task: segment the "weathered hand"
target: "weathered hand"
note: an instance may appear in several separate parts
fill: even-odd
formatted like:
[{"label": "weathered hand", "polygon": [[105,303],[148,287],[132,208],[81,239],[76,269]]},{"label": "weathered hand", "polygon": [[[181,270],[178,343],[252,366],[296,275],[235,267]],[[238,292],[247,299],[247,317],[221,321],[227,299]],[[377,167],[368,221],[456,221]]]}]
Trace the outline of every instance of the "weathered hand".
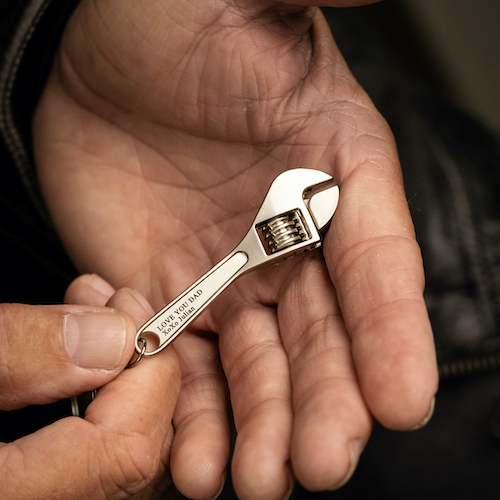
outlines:
[{"label": "weathered hand", "polygon": [[[68,289],[68,302],[75,298],[80,305],[31,306],[18,304],[3,304],[0,313],[2,340],[0,371],[0,410],[7,410],[51,402],[99,387],[98,395],[85,412],[85,419],[74,417],[65,418],[17,440],[0,446],[0,497],[11,499],[36,500],[43,498],[75,500],[84,499],[107,500],[125,498],[172,498],[176,495],[168,474],[162,474],[162,481],[153,481],[157,471],[168,471],[168,459],[173,432],[171,422],[180,386],[180,372],[174,351],[166,352],[150,363],[133,370],[123,370],[130,358],[137,323],[142,323],[150,312],[150,307],[140,295],[124,289],[117,292],[103,293],[97,291],[103,286],[92,287],[79,278]],[[123,307],[129,314],[119,313]]]},{"label": "weathered hand", "polygon": [[[310,490],[336,487],[348,478],[370,433],[372,416],[390,428],[405,429],[417,426],[430,414],[437,381],[432,335],[422,296],[423,268],[406,202],[395,145],[387,125],[352,76],[335,45],[322,14],[301,2],[234,0],[194,1],[82,0],[68,26],[36,115],[34,127],[36,161],[46,201],[69,252],[81,271],[98,272],[116,287],[129,286],[142,291],[158,310],[236,245],[248,228],[271,181],[286,168],[307,167],[322,169],[333,175],[342,190],[340,204],[321,253],[305,256],[244,276],[234,283],[175,345],[184,378],[174,418],[175,433],[171,461],[172,478],[181,492],[192,498],[208,498],[219,490],[229,454],[226,378],[238,434],[232,467],[235,489],[241,498],[283,498],[295,477]],[[330,1],[332,5],[356,3]]]}]

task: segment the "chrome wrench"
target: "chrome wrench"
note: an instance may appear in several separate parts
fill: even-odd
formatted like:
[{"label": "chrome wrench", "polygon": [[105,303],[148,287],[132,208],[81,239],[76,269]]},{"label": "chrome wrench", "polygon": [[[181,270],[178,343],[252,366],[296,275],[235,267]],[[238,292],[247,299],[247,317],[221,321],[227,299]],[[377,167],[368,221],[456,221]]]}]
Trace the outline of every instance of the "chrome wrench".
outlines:
[{"label": "chrome wrench", "polygon": [[[191,325],[219,294],[229,286],[235,279],[243,274],[269,264],[321,246],[322,242],[321,234],[327,227],[337,208],[339,197],[339,188],[335,185],[331,176],[321,171],[309,169],[292,169],[284,172],[274,180],[258,212],[250,229],[238,246],[209,271],[150,319],[138,330],[135,340],[135,347],[138,357],[128,366],[133,366],[144,356],[154,355],[166,347]],[[147,350],[147,335],[157,337],[158,346],[152,350]]]}]

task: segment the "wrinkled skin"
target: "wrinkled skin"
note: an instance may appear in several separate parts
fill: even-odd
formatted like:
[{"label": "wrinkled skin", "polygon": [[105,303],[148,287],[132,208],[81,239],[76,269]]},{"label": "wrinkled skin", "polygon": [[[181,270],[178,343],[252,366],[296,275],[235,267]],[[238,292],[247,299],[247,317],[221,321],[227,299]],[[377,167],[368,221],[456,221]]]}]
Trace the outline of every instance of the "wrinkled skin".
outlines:
[{"label": "wrinkled skin", "polygon": [[[0,409],[4,411],[54,402],[99,386],[98,394],[85,412],[85,418],[69,416],[9,443],[0,443],[0,497],[12,500],[73,500],[94,499],[117,500],[125,498],[174,499],[176,495],[169,472],[170,451],[173,437],[172,419],[180,386],[180,370],[175,352],[166,350],[155,358],[133,370],[123,370],[129,361],[136,328],[151,315],[151,307],[139,293],[127,289],[115,290],[96,275],[83,275],[71,284],[65,297],[67,305],[44,305],[2,304],[0,311],[0,338],[2,346],[0,353]],[[111,315],[121,324],[128,344],[114,367],[75,364],[66,347],[64,328],[68,316],[99,319],[100,333]],[[106,342],[99,342],[99,349],[106,349]]]},{"label": "wrinkled skin", "polygon": [[[66,28],[54,67],[37,111],[34,127],[36,161],[46,201],[68,251],[81,271],[99,273],[115,287],[129,286],[141,291],[158,310],[231,250],[245,234],[272,180],[285,169],[300,167],[321,169],[333,175],[340,187],[341,200],[322,250],[246,275],[233,284],[175,344],[182,372],[182,388],[173,419],[175,431],[170,466],[175,486],[190,498],[210,498],[220,489],[229,454],[228,391],[238,434],[232,464],[233,483],[241,499],[280,499],[288,492],[295,478],[312,491],[337,487],[348,479],[369,436],[373,418],[392,429],[414,429],[429,417],[437,381],[432,335],[422,296],[424,273],[407,206],[395,145],[389,128],[347,69],[321,13],[308,5],[309,1],[191,0],[83,0]],[[330,2],[334,6],[366,2]]]}]

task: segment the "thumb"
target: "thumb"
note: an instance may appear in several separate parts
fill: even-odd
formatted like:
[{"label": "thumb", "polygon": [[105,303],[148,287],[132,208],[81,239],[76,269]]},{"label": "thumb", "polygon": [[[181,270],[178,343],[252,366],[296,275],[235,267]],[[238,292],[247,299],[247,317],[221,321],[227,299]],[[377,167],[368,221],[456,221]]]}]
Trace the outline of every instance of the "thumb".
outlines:
[{"label": "thumb", "polygon": [[99,387],[113,379],[125,366],[133,353],[133,339],[136,329],[134,321],[126,314],[111,308],[88,306],[60,305],[46,306],[15,304],[0,304],[0,410],[10,410],[33,404],[46,404]]}]

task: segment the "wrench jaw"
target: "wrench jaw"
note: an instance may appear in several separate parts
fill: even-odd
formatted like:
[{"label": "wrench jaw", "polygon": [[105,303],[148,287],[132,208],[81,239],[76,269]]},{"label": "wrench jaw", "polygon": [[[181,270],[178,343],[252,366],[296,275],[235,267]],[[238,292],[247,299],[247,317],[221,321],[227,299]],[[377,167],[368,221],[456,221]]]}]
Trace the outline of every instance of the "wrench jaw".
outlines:
[{"label": "wrench jaw", "polygon": [[249,256],[249,261],[246,267],[249,271],[256,267],[289,258],[299,253],[311,250],[320,246],[322,241],[321,235],[327,227],[338,205],[339,193],[338,186],[333,185],[333,177],[321,171],[308,169],[293,169],[285,172],[276,178],[269,190],[249,232],[238,247],[245,247]]},{"label": "wrench jaw", "polygon": [[312,193],[310,197],[306,197],[305,203],[314,221],[316,227],[320,233],[324,233],[327,229],[338,206],[339,198],[339,187],[336,185],[332,185],[333,179],[326,187],[323,183],[323,190],[317,190]]}]

